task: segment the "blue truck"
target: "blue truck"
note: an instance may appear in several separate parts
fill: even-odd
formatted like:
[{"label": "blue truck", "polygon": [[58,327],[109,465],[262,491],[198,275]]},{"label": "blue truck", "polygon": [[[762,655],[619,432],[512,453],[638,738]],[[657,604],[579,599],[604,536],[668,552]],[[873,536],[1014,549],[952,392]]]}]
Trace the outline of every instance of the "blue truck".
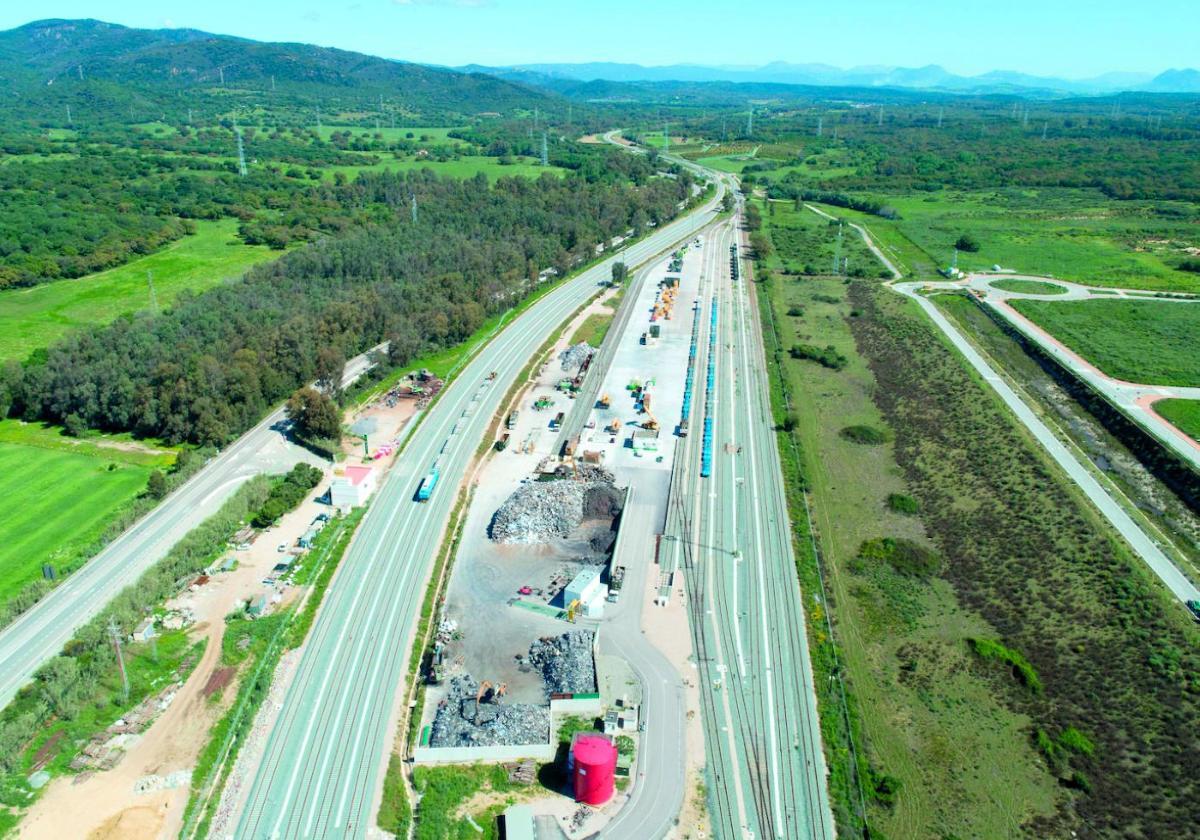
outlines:
[{"label": "blue truck", "polygon": [[425,502],[429,500],[435,488],[438,481],[439,475],[436,465],[430,471],[422,480],[417,490],[416,499],[417,502]]}]

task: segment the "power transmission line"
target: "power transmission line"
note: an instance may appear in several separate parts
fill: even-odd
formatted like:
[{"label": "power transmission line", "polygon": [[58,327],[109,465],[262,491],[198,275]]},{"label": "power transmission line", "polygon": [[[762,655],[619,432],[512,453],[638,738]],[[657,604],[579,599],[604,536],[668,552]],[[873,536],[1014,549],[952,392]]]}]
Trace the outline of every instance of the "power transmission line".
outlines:
[{"label": "power transmission line", "polygon": [[128,702],[129,696],[129,683],[124,661],[119,632],[114,619],[110,614],[108,627],[115,651],[122,681],[123,693],[123,702]]},{"label": "power transmission line", "polygon": [[237,143],[238,160],[239,176],[246,177],[248,173],[248,170],[245,157],[243,137],[240,127],[235,124],[234,129],[236,135]]}]

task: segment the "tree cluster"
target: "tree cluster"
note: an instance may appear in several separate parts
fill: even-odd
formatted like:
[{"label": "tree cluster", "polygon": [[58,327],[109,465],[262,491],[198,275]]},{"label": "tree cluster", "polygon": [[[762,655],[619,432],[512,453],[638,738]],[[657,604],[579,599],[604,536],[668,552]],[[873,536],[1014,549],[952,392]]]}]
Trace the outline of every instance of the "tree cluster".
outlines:
[{"label": "tree cluster", "polygon": [[[502,179],[492,186],[482,175],[470,180],[442,178],[425,169],[407,173],[372,173],[337,188],[337,202],[350,212],[369,211],[375,220],[251,270],[243,280],[179,299],[172,310],[157,316],[126,317],[112,324],[83,329],[21,366],[9,365],[0,376],[0,388],[17,416],[60,422],[75,414],[88,428],[129,431],[166,440],[221,444],[257,422],[269,407],[316,378],[322,349],[347,358],[389,339],[394,364],[463,341],[488,317],[513,305],[537,286],[547,265],[561,275],[594,256],[597,246],[643,221],[657,224],[672,218],[691,192],[691,179],[651,178],[640,186],[626,182],[592,183],[580,176]],[[417,224],[411,221],[408,204],[414,195],[422,209]]]}]

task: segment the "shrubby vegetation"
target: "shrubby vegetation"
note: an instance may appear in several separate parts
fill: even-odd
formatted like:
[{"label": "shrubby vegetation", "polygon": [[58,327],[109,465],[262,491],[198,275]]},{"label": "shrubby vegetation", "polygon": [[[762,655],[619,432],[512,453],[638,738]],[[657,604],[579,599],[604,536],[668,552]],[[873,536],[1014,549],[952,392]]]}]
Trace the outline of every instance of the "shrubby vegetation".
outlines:
[{"label": "shrubby vegetation", "polygon": [[275,524],[281,516],[297,507],[311,489],[317,486],[324,474],[321,469],[302,462],[296,464],[290,472],[272,486],[267,498],[253,516],[251,524],[258,528],[266,528]]},{"label": "shrubby vegetation", "polygon": [[792,346],[789,352],[793,359],[806,359],[817,362],[825,367],[835,370],[842,370],[848,362],[847,358],[841,354],[831,345],[821,348],[808,344],[799,343]]},{"label": "shrubby vegetation", "polygon": [[[1064,785],[1080,792],[1053,817],[1033,821],[1024,830],[1036,836],[1060,836],[1082,823],[1102,837],[1122,836],[1133,826],[1146,837],[1188,834],[1195,821],[1198,779],[1190,763],[1191,723],[1200,713],[1200,669],[1193,629],[1149,580],[1139,561],[1103,532],[1090,512],[1071,494],[995,399],[986,393],[916,310],[895,296],[865,283],[853,283],[850,301],[865,314],[849,323],[878,383],[872,396],[896,436],[895,453],[909,491],[919,501],[927,534],[945,561],[940,573],[963,605],[979,614],[1004,642],[979,638],[974,649],[1013,668],[1025,684],[1042,686],[1036,694],[1005,677],[996,683],[1001,698],[1047,733],[1085,724],[1092,752],[1075,753],[1069,768],[1052,768]],[[969,498],[971,508],[955,503]]]}]

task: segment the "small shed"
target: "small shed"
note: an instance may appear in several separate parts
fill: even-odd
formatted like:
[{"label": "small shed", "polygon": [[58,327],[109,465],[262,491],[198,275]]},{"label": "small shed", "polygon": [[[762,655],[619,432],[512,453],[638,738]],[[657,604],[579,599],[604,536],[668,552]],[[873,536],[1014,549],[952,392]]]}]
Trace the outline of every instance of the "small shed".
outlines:
[{"label": "small shed", "polygon": [[154,638],[158,635],[153,618],[147,618],[137,626],[132,635],[133,642],[147,642]]},{"label": "small shed", "polygon": [[260,594],[251,600],[248,605],[247,610],[250,616],[255,617],[261,616],[267,611],[268,603],[268,597],[264,594]]}]

